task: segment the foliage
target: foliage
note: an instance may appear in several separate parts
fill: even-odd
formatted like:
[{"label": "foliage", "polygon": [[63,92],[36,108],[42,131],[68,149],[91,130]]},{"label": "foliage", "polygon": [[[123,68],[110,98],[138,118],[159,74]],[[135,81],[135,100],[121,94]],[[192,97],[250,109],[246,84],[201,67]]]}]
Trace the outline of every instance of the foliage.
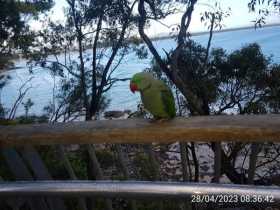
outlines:
[{"label": "foliage", "polygon": [[152,180],[156,180],[157,177],[159,172],[158,170],[159,166],[155,166],[151,160],[151,157],[146,154],[144,154],[140,153],[136,155],[134,161],[135,166],[138,168],[139,172],[140,179],[154,181]]},{"label": "foliage", "polygon": [[225,54],[221,56],[219,53],[220,58],[216,57],[215,58],[213,63],[217,68],[220,71],[222,83],[220,84],[219,91],[219,95],[221,100],[219,113],[228,110],[226,109],[234,108],[237,104],[238,108],[237,112],[244,115],[244,109],[248,109],[249,106],[254,103],[257,103],[264,98],[267,94],[264,79],[267,74],[270,70],[271,66],[271,59],[263,54],[258,44],[254,43],[235,51],[228,55]]},{"label": "foliage", "polygon": [[96,153],[97,156],[99,161],[102,166],[102,167],[107,168],[112,167],[116,161],[114,158],[114,155],[110,150],[106,149],[104,150],[98,150]]},{"label": "foliage", "polygon": [[[31,41],[37,52],[30,52],[28,48],[21,47],[33,59],[30,65],[32,71],[33,64],[49,70],[54,82],[53,100],[45,110],[49,116],[38,117],[29,115],[29,110],[33,104],[31,100],[22,103],[25,107],[26,112],[24,116],[9,121],[5,120],[0,124],[15,125],[19,123],[33,123],[80,120],[83,114],[86,120],[98,118],[98,112],[103,110],[109,102],[104,95],[119,78],[114,77],[114,73],[125,55],[133,49],[139,57],[147,57],[147,53],[138,38],[132,37],[130,33],[136,23],[141,37],[155,57],[149,70],[154,72],[156,76],[168,82],[170,86],[175,87],[181,103],[180,108],[192,115],[226,114],[230,112],[242,114],[280,113],[280,64],[272,64],[272,59],[263,54],[259,45],[255,43],[244,46],[240,49],[232,52],[227,52],[222,49],[210,49],[213,29],[223,27],[222,20],[230,14],[221,10],[217,3],[211,11],[203,12],[201,19],[208,27],[210,32],[208,42],[206,47],[192,41],[187,31],[190,23],[196,0],[182,0],[176,2],[186,6],[178,30],[176,48],[166,53],[166,57],[160,57],[144,30],[150,21],[159,20],[174,12],[174,1],[164,0],[139,0],[137,5],[139,14],[135,17],[132,13],[134,3],[124,0],[92,0],[88,1],[80,0],[67,0],[67,7],[65,15],[68,20],[64,23],[47,22],[46,28],[42,30],[37,40],[32,36],[26,37],[22,36],[13,43],[24,43],[24,46],[30,46]],[[42,147],[38,150],[51,175],[56,179],[84,179],[95,178],[90,173],[94,168],[101,178],[129,178],[130,172],[123,172],[121,168],[131,163],[120,163],[118,156],[123,152],[113,151],[110,146],[103,149],[92,149],[90,158],[86,147],[76,146],[65,147],[64,153],[57,147]],[[159,177],[168,166],[170,147],[156,147],[152,146],[142,150],[138,148],[127,153],[127,162],[131,161],[133,166],[127,170],[131,170],[138,175],[137,179],[152,180],[166,179],[171,180],[177,180],[181,178],[180,173],[172,176],[166,173],[165,177]],[[244,158],[244,163],[250,150],[248,143],[224,143],[222,147],[222,174],[226,174],[233,183],[247,182],[247,172],[244,166],[236,166],[240,157]],[[265,142],[260,149],[259,157],[263,157],[262,162],[258,163],[257,168],[265,167],[269,171],[264,177],[256,176],[255,184],[271,184],[273,180],[270,175],[277,177],[279,151],[279,145]],[[196,150],[199,146],[192,143],[186,143],[186,161],[190,170],[190,180],[199,181],[199,171],[200,167]],[[180,202],[137,202],[137,209],[182,209]],[[0,156],[0,172],[4,179],[14,179],[13,175],[8,170],[4,171],[7,166],[2,164],[4,157]],[[37,8],[43,8],[39,4],[31,9],[30,5],[21,4],[24,15],[28,10],[30,15],[36,15]],[[130,209],[124,200],[113,200],[114,209]],[[183,168],[182,159],[177,161],[177,156],[170,163],[176,172],[177,166],[175,162],[179,162],[179,168]],[[105,209],[105,202],[96,199],[94,208],[99,209]],[[80,209],[78,202],[71,202],[71,209]],[[92,157],[96,155],[98,165],[92,166]],[[211,150],[215,151],[214,144],[207,144]],[[6,84],[1,80],[0,89]],[[6,111],[0,107],[0,114]],[[73,170],[74,174],[69,173],[69,168]],[[70,162],[67,169],[66,159]]]},{"label": "foliage", "polygon": [[268,94],[266,98],[266,103],[268,103],[269,108],[272,113],[280,113],[280,66],[278,65],[273,65],[269,73],[266,77],[267,90]]},{"label": "foliage", "polygon": [[[280,80],[278,76],[280,65],[272,63],[272,59],[263,54],[260,47],[257,43],[250,44],[228,54],[223,48],[212,49],[209,57],[209,61],[204,66],[204,59],[207,52],[206,48],[190,40],[182,49],[178,61],[178,70],[181,78],[186,84],[194,96],[199,100],[205,102],[206,110],[213,114],[227,112],[236,112],[240,114],[249,113],[274,113],[278,110],[279,96],[279,84]],[[152,70],[158,73],[160,72],[159,64],[153,62]],[[189,109],[188,105],[186,100],[186,108]],[[171,61],[165,60],[166,64]]]},{"label": "foliage", "polygon": [[[210,50],[206,63],[205,59],[208,49],[190,40],[182,45],[179,52],[176,49],[167,54],[167,58],[164,61],[164,65],[169,66],[174,62],[174,56],[176,56],[177,64],[177,72],[180,78],[184,83],[183,88],[187,89],[183,108],[191,114],[197,114],[190,109],[199,110],[203,110],[199,114],[213,115],[214,114],[225,114],[229,113],[236,114],[256,114],[279,113],[279,85],[280,79],[279,75],[280,65],[273,63],[272,58],[264,55],[259,45],[256,43],[249,44],[235,51],[228,53],[221,48]],[[248,183],[247,175],[248,171],[244,169],[244,165],[240,165],[238,158],[244,158],[244,163],[250,149],[249,145],[241,143],[223,143],[221,150],[221,173],[226,175],[232,183]],[[259,176],[253,183],[264,184],[271,183],[279,175],[278,167],[279,145],[275,144],[272,145],[260,146],[256,154],[260,158],[263,153],[271,155],[265,155],[266,161],[263,163],[257,163],[257,170],[269,170],[269,172]],[[153,62],[152,68],[161,78],[166,79],[159,64],[157,62]],[[200,167],[199,163],[195,161],[191,168],[195,170]],[[195,159],[195,150],[188,146],[194,161]],[[207,144],[214,153],[215,151],[215,144]],[[190,105],[188,99],[192,99],[194,103]],[[178,83],[172,83],[177,87]],[[169,76],[166,77],[171,80]]]},{"label": "foliage", "polygon": [[[190,33],[188,33],[188,29],[192,19],[192,14],[194,10],[195,5],[197,4],[197,0],[179,1],[185,8],[182,14],[179,26],[177,27],[179,32],[175,35],[176,39],[177,45],[173,51],[169,53],[165,51],[166,55],[168,61],[166,62],[164,57],[161,56],[150,39],[145,32],[144,28],[146,27],[148,20],[153,18],[159,21],[162,17],[157,17],[153,14],[147,12],[152,9],[154,4],[149,3],[144,0],[140,0],[138,5],[139,19],[139,25],[138,29],[141,37],[147,45],[150,51],[153,55],[155,60],[159,67],[174,84],[187,100],[190,111],[192,115],[203,114],[209,114],[210,109],[204,104],[209,103],[203,95],[203,99],[198,98],[194,95],[190,89],[191,88],[187,81],[181,78],[181,71],[178,71],[180,64],[179,64],[181,56],[191,42],[189,43]],[[222,11],[217,2],[213,8],[211,5],[211,12],[207,11],[201,15],[201,19],[205,24],[209,26],[209,38],[205,53],[204,54],[204,58],[201,58],[201,63],[199,68],[202,68],[201,71],[206,67],[208,60],[212,38],[214,28],[221,28],[223,19],[229,16],[230,11]],[[165,1],[160,3],[161,6],[163,6],[170,3],[170,1]],[[165,11],[165,15],[169,15],[169,11]],[[208,24],[209,20],[211,22]]]},{"label": "foliage", "polygon": [[17,121],[19,125],[20,124],[29,124],[40,123],[44,123],[48,122],[48,117],[45,115],[40,116],[32,115],[28,116],[24,115],[26,116],[22,116],[15,118],[15,121]]},{"label": "foliage", "polygon": [[[129,34],[132,29],[133,18],[132,11],[134,4],[131,5],[130,1],[125,0],[91,1],[80,1],[68,0],[65,14],[67,19],[65,23],[54,23],[50,21],[42,32],[40,37],[37,41],[37,47],[38,51],[32,54],[31,70],[34,64],[50,70],[54,78],[58,78],[61,83],[58,99],[56,102],[52,102],[51,108],[46,108],[54,114],[58,112],[61,116],[67,111],[73,115],[84,113],[86,120],[98,118],[98,112],[102,110],[107,105],[109,101],[105,99],[104,95],[119,79],[114,77],[114,73],[126,54],[131,50],[135,49],[136,44],[129,46]],[[73,50],[77,50],[77,54],[73,53]]]},{"label": "foliage", "polygon": [[266,23],[266,17],[270,15],[271,13],[275,12],[279,13],[280,11],[280,1],[278,0],[250,0],[248,4],[248,6],[251,12],[258,12],[259,16],[256,20],[254,20],[255,23],[255,27],[260,27]]},{"label": "foliage", "polygon": [[27,20],[33,17],[37,17],[40,13],[50,9],[53,3],[52,0],[32,0],[22,1],[10,0],[8,1],[4,0],[0,0],[0,21],[1,25],[0,30],[0,69],[6,68],[9,65],[11,65],[10,58],[15,57],[14,53],[18,53],[20,52],[15,50],[21,50],[25,54],[28,50],[34,40],[35,34],[29,30],[28,22]]},{"label": "foliage", "polygon": [[27,119],[28,114],[30,109],[34,104],[30,98],[25,102],[22,102],[22,106],[23,104],[25,111],[25,115]]},{"label": "foliage", "polygon": [[[5,85],[6,85],[10,78],[10,76],[4,75],[0,75],[0,94],[1,96],[1,92]],[[7,111],[3,106],[1,102],[1,97],[0,100],[0,120],[5,118],[5,117],[7,113]]]}]

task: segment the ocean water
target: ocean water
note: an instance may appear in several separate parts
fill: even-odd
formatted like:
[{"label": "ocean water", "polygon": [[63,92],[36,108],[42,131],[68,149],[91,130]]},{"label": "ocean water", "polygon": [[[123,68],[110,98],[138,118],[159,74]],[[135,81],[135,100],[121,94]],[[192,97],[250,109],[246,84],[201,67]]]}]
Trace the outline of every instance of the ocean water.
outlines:
[{"label": "ocean water", "polygon": [[[27,85],[32,87],[25,96],[24,102],[29,98],[35,103],[30,110],[30,114],[35,114],[39,115],[43,113],[43,108],[50,103],[53,97],[53,91],[54,83],[59,82],[53,78],[49,72],[41,68],[36,68],[31,76],[24,60],[17,60],[15,64],[16,69],[5,72],[4,74],[8,75],[12,78],[3,89],[0,95],[1,101],[5,108],[10,108],[14,103],[18,95],[20,88],[25,81],[32,77],[31,82]],[[255,30],[256,29],[249,29],[216,33],[214,34],[213,38],[212,47],[222,47],[230,52],[250,43],[257,42],[262,48],[263,53],[269,56],[273,55],[273,62],[280,63],[280,26],[276,26],[272,27],[267,27]],[[118,82],[108,91],[106,95],[111,102],[106,110],[126,110],[124,109],[136,110],[137,103],[141,100],[139,94],[132,94],[129,89],[129,81],[124,82]],[[137,58],[134,53],[130,53],[125,58],[113,75],[119,78],[125,78],[130,77],[135,73],[142,71],[150,65],[151,55],[146,59],[142,60]],[[175,41],[171,39],[154,41],[154,44],[158,50],[160,50],[163,55],[163,48],[167,51],[175,47]],[[208,38],[207,34],[195,36],[192,38],[206,47]],[[24,109],[22,105],[20,105],[17,112],[17,116],[24,114]]]}]

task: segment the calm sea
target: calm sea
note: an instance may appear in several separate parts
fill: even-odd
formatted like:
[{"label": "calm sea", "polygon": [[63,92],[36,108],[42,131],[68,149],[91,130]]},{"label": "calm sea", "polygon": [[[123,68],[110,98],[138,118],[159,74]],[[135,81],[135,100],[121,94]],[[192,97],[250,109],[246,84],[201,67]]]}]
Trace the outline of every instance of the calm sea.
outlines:
[{"label": "calm sea", "polygon": [[[34,106],[31,108],[30,113],[39,115],[43,113],[43,108],[51,102],[53,94],[54,79],[48,71],[37,67],[31,76],[24,60],[17,60],[16,65],[17,69],[12,70],[4,73],[10,75],[12,79],[9,82],[3,89],[1,93],[1,103],[7,108],[11,107],[15,101],[18,95],[18,90],[25,81],[32,76],[33,78],[31,82],[32,87],[26,96],[23,102],[29,98],[34,102]],[[255,30],[256,29],[250,29],[217,33],[214,34],[212,47],[222,47],[229,52],[237,49],[247,44],[255,42],[259,43],[265,55],[273,55],[273,61],[279,63],[280,63],[280,26],[275,26],[273,27],[268,27]],[[129,81],[116,83],[107,94],[108,99],[111,101],[107,109],[108,110],[124,110],[126,109],[135,110],[140,98],[138,94],[132,94],[129,90],[128,85]],[[136,57],[134,53],[130,53],[126,57],[115,73],[115,77],[124,78],[130,77],[135,73],[141,71],[150,65],[151,56],[147,59],[141,60]],[[171,39],[154,41],[156,48],[160,50],[165,49],[167,51],[175,47],[175,41]],[[193,39],[206,47],[208,36],[209,35],[205,34],[204,35],[194,36]],[[24,109],[22,105],[20,105],[17,114],[18,116],[24,114]]]}]

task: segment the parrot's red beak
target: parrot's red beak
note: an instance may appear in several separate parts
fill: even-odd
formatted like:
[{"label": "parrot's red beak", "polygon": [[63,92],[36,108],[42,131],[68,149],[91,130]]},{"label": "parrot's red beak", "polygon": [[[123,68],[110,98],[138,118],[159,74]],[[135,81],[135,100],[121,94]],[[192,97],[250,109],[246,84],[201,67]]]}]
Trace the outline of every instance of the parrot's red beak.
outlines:
[{"label": "parrot's red beak", "polygon": [[133,83],[130,83],[130,88],[131,92],[136,93],[134,92],[138,90],[138,89],[137,85]]}]

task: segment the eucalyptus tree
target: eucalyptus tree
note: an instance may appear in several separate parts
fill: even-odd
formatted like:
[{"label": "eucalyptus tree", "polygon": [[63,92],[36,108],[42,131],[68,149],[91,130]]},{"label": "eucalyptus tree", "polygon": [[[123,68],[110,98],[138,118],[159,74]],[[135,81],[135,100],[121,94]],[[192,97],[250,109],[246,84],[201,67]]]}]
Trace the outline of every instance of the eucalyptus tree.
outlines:
[{"label": "eucalyptus tree", "polygon": [[[124,0],[67,0],[67,6],[65,9],[65,22],[59,23],[48,22],[45,29],[41,31],[40,36],[37,41],[37,52],[32,54],[32,62],[30,62],[31,72],[34,65],[49,69],[55,81],[59,87],[58,93],[54,93],[54,101],[46,108],[51,115],[50,121],[70,121],[79,118],[79,120],[92,120],[98,118],[98,112],[102,111],[105,105],[108,103],[104,95],[117,81],[124,80],[115,77],[114,75],[125,56],[134,46],[130,39],[131,33],[135,19],[133,15],[133,11],[136,1]],[[87,161],[87,177],[90,179],[104,179],[102,168],[99,162],[93,145],[85,145]],[[112,209],[112,204],[110,200],[106,200],[106,209]],[[93,202],[88,202],[88,208],[92,208]],[[71,171],[71,165],[67,164],[68,171]],[[83,201],[80,201],[81,205],[85,206]],[[63,159],[67,160],[62,153]],[[62,151],[61,146],[58,150]]]},{"label": "eucalyptus tree", "polygon": [[[229,53],[220,48],[212,50],[209,55],[209,61],[208,65],[210,70],[205,78],[197,72],[189,72],[190,78],[199,78],[196,80],[190,80],[192,83],[192,88],[202,91],[207,94],[211,101],[209,108],[211,115],[231,113],[240,114],[256,114],[279,113],[279,99],[280,65],[273,63],[271,58],[263,54],[259,45],[254,43]],[[255,160],[256,167],[259,177],[252,182],[246,175],[246,171],[244,165],[240,165],[240,158],[246,159],[250,150],[249,143],[224,143],[221,152],[221,174],[226,174],[231,181],[238,184],[251,182],[257,184],[277,183],[275,177],[279,176],[278,160],[279,154],[279,145],[275,143],[264,143],[258,148],[257,157],[264,157],[266,160],[262,162]],[[199,66],[199,60],[203,60],[203,56],[207,52],[206,48],[196,43],[193,43],[189,50],[184,50],[184,53],[180,60],[180,65],[185,67],[188,66]],[[191,156],[194,161],[195,173],[192,179],[198,181],[199,169],[199,162],[195,161],[197,159],[193,145],[187,145],[187,150],[191,149]],[[153,71],[162,71],[157,63],[152,66]],[[215,144],[208,144],[213,151],[216,152]],[[271,173],[263,174],[264,169],[272,172]],[[185,100],[185,108],[188,107]]]},{"label": "eucalyptus tree", "polygon": [[[214,81],[209,76],[213,70],[208,64],[211,43],[214,29],[222,27],[222,19],[230,15],[230,10],[224,12],[217,3],[206,11],[201,16],[201,21],[208,25],[209,31],[209,37],[207,47],[206,49],[190,40],[189,26],[192,20],[192,15],[198,0],[166,1],[155,1],[139,0],[138,9],[139,17],[138,30],[141,37],[147,45],[154,57],[155,63],[158,67],[176,87],[184,97],[187,108],[191,115],[210,115],[210,105],[213,99],[213,94],[208,94],[216,91],[207,91],[211,88],[217,88],[213,83]],[[160,20],[173,13],[171,9],[167,6],[175,3],[179,4],[180,8],[184,8],[177,28],[176,41],[176,45],[175,49],[168,52],[165,51],[165,57],[162,57],[145,32],[146,23],[150,20]],[[194,143],[191,143],[190,149],[195,165],[195,181],[199,181],[199,167]],[[186,151],[181,153],[181,159],[186,161],[187,155],[188,145],[181,143],[181,151]],[[182,162],[182,164],[184,179],[186,179],[186,172],[187,168],[186,163]],[[217,147],[220,151],[220,146],[216,144]],[[215,145],[213,144],[213,150],[215,150]]]},{"label": "eucalyptus tree", "polygon": [[257,0],[250,0],[248,4],[249,10],[252,12],[258,12],[259,16],[254,20],[255,24],[256,27],[260,27],[264,24],[266,23],[266,17],[271,14],[278,16],[280,15],[280,1],[278,0],[261,0],[263,1]]},{"label": "eucalyptus tree", "polygon": [[[184,51],[190,49],[192,42],[190,42],[188,29],[192,19],[192,15],[198,0],[176,1],[185,7],[181,17],[180,22],[177,28],[178,32],[176,36],[176,48],[170,52],[166,52],[166,59],[160,56],[160,54],[156,49],[152,42],[145,32],[146,22],[151,19],[159,20],[169,15],[169,12],[160,8],[166,8],[166,4],[175,3],[172,1],[152,1],[152,4],[150,1],[140,0],[138,5],[139,19],[138,27],[139,33],[153,55],[160,68],[175,85],[185,97],[187,101],[188,107],[192,115],[208,115],[209,111],[208,106],[211,100],[206,95],[202,95],[192,88],[193,84],[190,80],[190,78],[185,70],[185,66],[180,65],[180,59],[184,53]],[[207,49],[199,62],[199,64],[194,71],[207,72],[207,65],[212,37],[212,33],[215,28],[220,28],[222,19],[229,15],[229,11],[222,11],[217,3],[214,8],[210,8],[209,10],[202,14],[201,20],[209,24],[210,34]],[[187,72],[191,72],[191,69]]]},{"label": "eucalyptus tree", "polygon": [[[228,112],[234,112],[238,114],[254,113],[255,114],[278,112],[279,102],[279,88],[276,87],[280,79],[271,76],[279,74],[279,65],[273,64],[270,58],[264,56],[258,44],[251,44],[228,55],[224,49],[211,49],[211,43],[213,34],[213,30],[221,28],[223,19],[230,15],[230,10],[224,11],[216,4],[207,11],[201,14],[201,20],[205,22],[208,26],[209,32],[209,37],[206,47],[191,40],[189,28],[195,8],[199,3],[195,0],[175,1],[185,5],[185,9],[181,17],[176,36],[175,34],[176,45],[174,49],[162,55],[145,32],[149,20],[160,20],[170,13],[163,10],[167,5],[176,2],[170,1],[155,1],[139,0],[138,9],[139,16],[138,23],[138,30],[141,37],[154,57],[153,69],[164,73],[167,77],[181,93],[184,97],[184,105],[191,115],[201,115],[224,114]],[[246,174],[238,170],[235,165],[239,155],[244,151],[248,151],[248,146],[239,143],[235,144],[227,143],[225,147],[219,146],[219,155],[222,167],[220,165],[221,174],[226,174],[229,179],[235,183],[247,183],[253,181],[247,179]],[[195,147],[193,143],[189,145],[185,145],[187,149],[190,149],[195,166],[195,175],[193,179],[199,181],[199,163],[196,156]],[[273,176],[269,177],[262,177],[253,182],[257,184],[264,184],[273,180]],[[270,148],[277,157],[279,153],[277,145]],[[217,152],[217,144],[208,144],[215,154]],[[269,1],[268,4],[273,2],[275,7],[278,7],[277,1]],[[226,148],[230,148],[232,154],[227,155],[228,151]],[[265,147],[270,147],[265,143],[258,153]],[[253,4],[260,2],[254,1]],[[262,166],[269,167],[267,164]]]},{"label": "eucalyptus tree", "polygon": [[[34,39],[34,34],[29,28],[28,21],[35,18],[40,14],[45,11],[49,10],[53,4],[53,0],[31,0],[21,1],[11,0],[7,1],[5,0],[1,0],[0,3],[0,51],[0,69],[7,67],[13,63],[10,60],[11,57],[17,57],[13,55],[20,52],[24,54],[28,52],[31,45]],[[15,51],[19,49],[21,51]]]},{"label": "eucalyptus tree", "polygon": [[[98,112],[102,107],[104,100],[104,93],[109,90],[118,79],[113,76],[125,55],[129,52],[131,46],[128,42],[128,38],[132,29],[134,18],[132,12],[136,3],[128,0],[90,0],[86,1],[78,0],[67,0],[67,7],[65,11],[66,22],[61,24],[50,23],[46,29],[41,34],[45,43],[40,42],[40,51],[32,56],[34,60],[43,67],[51,70],[55,75],[60,77],[64,83],[70,85],[67,87],[73,87],[71,93],[73,97],[76,96],[75,103],[79,102],[79,109],[84,111],[86,120],[91,120]],[[67,79],[66,75],[71,75]],[[51,56],[55,57],[52,61]]]}]

